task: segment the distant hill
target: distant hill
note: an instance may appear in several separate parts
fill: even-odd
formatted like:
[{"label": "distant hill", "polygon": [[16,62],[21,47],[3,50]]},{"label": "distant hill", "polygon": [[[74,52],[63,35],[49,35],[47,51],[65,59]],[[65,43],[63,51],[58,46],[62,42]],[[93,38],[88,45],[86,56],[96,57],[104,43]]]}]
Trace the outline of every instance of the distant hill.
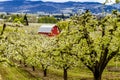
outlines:
[{"label": "distant hill", "polygon": [[20,12],[35,13],[39,12],[52,13],[75,13],[82,12],[87,9],[89,9],[91,12],[96,13],[101,13],[103,9],[104,7],[104,9],[106,12],[110,12],[114,9],[118,9],[118,10],[120,9],[120,5],[105,5],[103,8],[103,5],[101,3],[93,2],[66,2],[62,3],[50,2],[34,1],[30,1],[18,0],[12,0],[14,1],[10,1],[0,2],[0,12]]}]

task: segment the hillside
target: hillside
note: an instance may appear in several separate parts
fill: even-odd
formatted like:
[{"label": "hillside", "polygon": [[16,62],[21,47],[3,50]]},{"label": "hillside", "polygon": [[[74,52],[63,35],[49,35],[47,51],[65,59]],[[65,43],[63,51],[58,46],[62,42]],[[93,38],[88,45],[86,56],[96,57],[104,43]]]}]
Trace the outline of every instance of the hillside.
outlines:
[{"label": "hillside", "polygon": [[50,13],[75,13],[82,12],[87,9],[89,9],[91,12],[96,13],[101,13],[103,9],[104,7],[104,9],[106,12],[110,12],[114,9],[119,9],[119,5],[106,5],[103,7],[103,4],[96,2],[66,2],[62,3],[50,2],[34,1],[30,1],[18,0],[12,0],[14,1],[10,1],[0,2],[0,12],[20,12],[35,13],[39,12]]},{"label": "hillside", "polygon": [[[17,80],[28,80],[32,79],[33,80],[38,79],[36,78],[28,72],[24,70],[21,68],[8,66],[7,64],[7,66],[4,64],[0,64],[0,80],[14,80],[12,79]],[[40,80],[39,78],[38,80]]]}]

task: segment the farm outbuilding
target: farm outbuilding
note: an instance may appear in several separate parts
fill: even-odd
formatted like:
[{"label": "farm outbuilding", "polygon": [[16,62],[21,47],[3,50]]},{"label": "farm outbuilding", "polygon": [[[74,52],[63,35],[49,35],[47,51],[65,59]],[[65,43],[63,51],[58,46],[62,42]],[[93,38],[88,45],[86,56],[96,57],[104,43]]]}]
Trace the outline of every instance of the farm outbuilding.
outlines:
[{"label": "farm outbuilding", "polygon": [[57,27],[59,26],[48,24],[43,24],[45,25],[41,25],[38,31],[38,34],[43,34],[49,36],[55,36],[59,34],[60,32],[59,28]]}]

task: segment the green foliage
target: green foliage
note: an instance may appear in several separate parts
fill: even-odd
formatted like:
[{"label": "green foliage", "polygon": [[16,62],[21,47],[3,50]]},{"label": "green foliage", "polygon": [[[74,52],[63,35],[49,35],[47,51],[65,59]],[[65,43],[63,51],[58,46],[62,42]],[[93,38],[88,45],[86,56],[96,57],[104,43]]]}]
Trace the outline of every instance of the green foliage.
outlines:
[{"label": "green foliage", "polygon": [[[71,39],[75,38],[74,39],[76,40],[72,40],[72,44],[73,42],[74,46],[78,46],[75,53],[73,55],[77,56],[83,63],[86,67],[87,67],[93,72],[95,80],[97,80],[101,79],[101,77],[102,73],[106,66],[109,61],[117,54],[118,54],[120,45],[119,39],[118,35],[120,34],[119,29],[120,28],[116,25],[120,22],[118,21],[119,17],[118,14],[115,16],[107,16],[101,20],[98,20],[95,16],[91,15],[89,11],[85,11],[87,12],[81,15],[82,16],[77,16],[72,18],[74,22],[73,21],[74,25],[73,26],[69,26],[69,31],[67,30],[65,34],[68,36],[71,35]],[[74,32],[77,32],[73,34],[73,31],[71,30],[74,30]],[[76,30],[74,29],[75,27],[76,29]],[[77,34],[76,35],[76,36],[73,35]],[[64,38],[67,39],[67,37]],[[78,44],[75,44],[76,43]],[[98,69],[100,70],[97,70]]]},{"label": "green foliage", "polygon": [[6,20],[9,22],[11,22],[19,24],[28,25],[27,15],[25,13],[24,17],[23,15],[17,15],[19,14],[15,15],[10,15],[10,17]]},{"label": "green foliage", "polygon": [[58,26],[60,30],[67,29],[69,25],[73,24],[69,21],[61,21],[57,23],[57,27]]},{"label": "green foliage", "polygon": [[38,19],[38,22],[41,23],[56,23],[57,21],[58,20],[53,17],[44,16],[46,17],[42,17]]},{"label": "green foliage", "polygon": [[115,0],[116,3],[119,3],[120,1],[120,0]]},{"label": "green foliage", "polygon": [[23,18],[15,18],[13,22],[16,23],[20,24],[24,22]]},{"label": "green foliage", "polygon": [[120,0],[115,0],[111,1],[113,0],[105,0],[104,4],[113,2],[114,1],[116,3],[117,5],[120,1]]},{"label": "green foliage", "polygon": [[74,52],[73,49],[72,51],[74,44],[73,46],[74,42],[73,44],[74,39],[71,39],[71,35],[68,34],[70,33],[66,34],[66,30],[63,30],[59,36],[58,37],[56,41],[58,41],[56,43],[57,47],[55,47],[55,52],[53,54],[54,58],[53,56],[54,60],[54,64],[57,66],[55,67],[67,69],[75,67],[77,64],[77,60],[75,56],[70,56],[75,53]]}]

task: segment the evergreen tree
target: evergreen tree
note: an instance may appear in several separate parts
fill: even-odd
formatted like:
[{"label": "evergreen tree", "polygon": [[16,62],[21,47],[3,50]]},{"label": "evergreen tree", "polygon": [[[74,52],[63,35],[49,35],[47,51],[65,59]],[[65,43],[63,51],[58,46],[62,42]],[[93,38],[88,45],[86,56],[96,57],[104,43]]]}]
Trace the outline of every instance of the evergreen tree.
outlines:
[{"label": "evergreen tree", "polygon": [[29,25],[27,17],[27,14],[25,14],[24,17],[24,24],[28,26]]}]

